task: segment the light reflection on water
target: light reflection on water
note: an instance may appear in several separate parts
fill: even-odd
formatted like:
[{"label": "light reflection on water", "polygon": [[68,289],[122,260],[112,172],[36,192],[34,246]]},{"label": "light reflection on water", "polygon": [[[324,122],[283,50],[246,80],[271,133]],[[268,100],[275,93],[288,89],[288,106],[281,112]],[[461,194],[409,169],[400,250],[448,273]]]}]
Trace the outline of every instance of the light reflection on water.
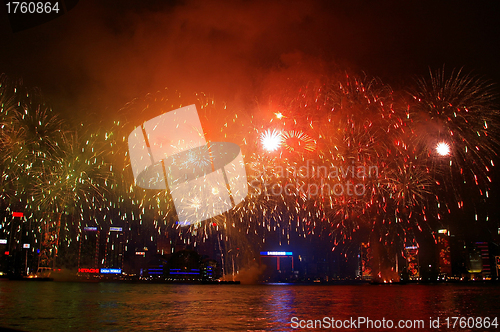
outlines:
[{"label": "light reflection on water", "polygon": [[29,331],[199,331],[205,330],[228,331],[291,331],[290,321],[293,316],[302,319],[321,319],[326,316],[341,319],[363,316],[373,319],[424,319],[427,323],[430,317],[460,316],[465,317],[493,317],[500,314],[500,287],[493,285],[383,285],[335,286],[313,285],[183,285],[161,284],[89,283],[33,282],[2,280],[0,284],[0,326]]}]

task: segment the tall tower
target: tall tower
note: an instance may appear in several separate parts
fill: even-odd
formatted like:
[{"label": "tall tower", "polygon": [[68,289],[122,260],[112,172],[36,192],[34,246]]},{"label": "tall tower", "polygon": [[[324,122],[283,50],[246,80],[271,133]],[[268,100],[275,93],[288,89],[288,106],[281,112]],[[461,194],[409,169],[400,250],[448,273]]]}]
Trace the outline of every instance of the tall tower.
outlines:
[{"label": "tall tower", "polygon": [[372,254],[371,250],[370,245],[369,243],[362,243],[361,246],[361,264],[362,278],[366,280],[370,280],[372,277],[372,269],[371,262]]},{"label": "tall tower", "polygon": [[491,276],[491,267],[489,250],[489,246],[488,242],[476,242],[475,244],[477,249],[481,252],[480,253],[482,260],[482,274],[483,278],[490,278]]},{"label": "tall tower", "polygon": [[42,226],[41,232],[42,236],[41,246],[39,255],[37,275],[41,277],[48,277],[55,268],[58,250],[60,226],[62,214],[58,213],[54,214],[47,213],[43,215],[41,220]]},{"label": "tall tower", "polygon": [[79,248],[78,257],[78,273],[81,275],[86,275],[95,274],[99,273],[99,264],[100,234],[100,230],[96,227],[86,226],[80,234]]},{"label": "tall tower", "polygon": [[404,251],[405,255],[406,263],[406,267],[408,275],[409,280],[419,280],[420,276],[420,269],[418,253],[418,247],[416,246],[407,246]]},{"label": "tall tower", "polygon": [[6,246],[4,261],[6,264],[8,274],[13,277],[21,277],[29,275],[33,272],[33,265],[35,257],[36,237],[34,233],[31,229],[31,220],[27,220],[22,212],[13,212],[10,222],[10,230],[8,234],[4,234],[2,241]]},{"label": "tall tower", "polygon": [[103,262],[103,267],[109,269],[123,269],[124,256],[126,239],[125,238],[125,233],[122,227],[114,226],[110,226],[108,232],[106,236],[105,252],[105,256]]},{"label": "tall tower", "polygon": [[445,229],[439,229],[437,237],[438,261],[438,265],[439,273],[442,277],[451,276],[452,272],[451,264],[450,245],[449,237],[450,235],[449,230]]}]

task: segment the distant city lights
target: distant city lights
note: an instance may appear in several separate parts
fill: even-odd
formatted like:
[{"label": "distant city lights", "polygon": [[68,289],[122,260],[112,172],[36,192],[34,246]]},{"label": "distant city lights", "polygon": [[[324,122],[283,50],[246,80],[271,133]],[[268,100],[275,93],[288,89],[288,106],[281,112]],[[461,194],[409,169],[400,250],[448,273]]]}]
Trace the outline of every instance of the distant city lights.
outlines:
[{"label": "distant city lights", "polygon": [[121,269],[117,269],[111,268],[112,269],[106,268],[101,268],[100,271],[101,274],[120,274],[122,273]]},{"label": "distant city lights", "polygon": [[100,272],[98,268],[79,268],[78,271],[80,273],[98,273]]},{"label": "distant city lights", "polygon": [[293,252],[277,251],[268,251],[266,252],[260,252],[260,255],[265,256],[293,256]]}]

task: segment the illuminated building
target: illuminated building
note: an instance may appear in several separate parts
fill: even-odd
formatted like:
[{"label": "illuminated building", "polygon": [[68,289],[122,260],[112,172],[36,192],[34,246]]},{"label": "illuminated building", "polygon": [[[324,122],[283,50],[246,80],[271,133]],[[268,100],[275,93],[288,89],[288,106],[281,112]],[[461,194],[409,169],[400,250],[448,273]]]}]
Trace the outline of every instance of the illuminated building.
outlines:
[{"label": "illuminated building", "polygon": [[478,250],[479,250],[481,257],[481,267],[482,271],[481,271],[483,279],[484,278],[490,278],[491,276],[491,266],[490,259],[489,246],[488,242],[476,242],[475,245]]},{"label": "illuminated building", "polygon": [[369,243],[362,243],[361,246],[361,264],[362,278],[365,279],[370,279],[372,278],[372,274],[371,259],[372,255],[370,245]]},{"label": "illuminated building", "polygon": [[486,279],[490,279],[492,276],[492,271],[490,257],[489,242],[476,242],[469,247],[466,263],[466,267],[471,279],[480,279],[478,280]]},{"label": "illuminated building", "polygon": [[166,272],[167,261],[163,259],[160,255],[155,255],[154,259],[150,259],[148,263],[146,268],[141,271],[141,277],[146,278],[150,280],[164,280],[164,279]]},{"label": "illuminated building", "polygon": [[267,267],[264,279],[265,278],[268,281],[289,281],[292,279],[294,271],[294,263],[293,252],[285,251],[264,251],[260,253],[260,258],[259,262],[261,266],[263,264]]},{"label": "illuminated building", "polygon": [[419,280],[420,278],[420,269],[418,253],[418,247],[416,246],[407,246],[404,251],[406,263],[406,267],[408,275],[408,279],[411,280]]},{"label": "illuminated building", "polygon": [[100,231],[97,227],[93,227],[85,226],[80,235],[79,247],[78,260],[78,273],[81,275],[95,275],[99,269]]},{"label": "illuminated building", "polygon": [[219,272],[218,265],[216,261],[211,259],[205,259],[201,266],[202,278],[204,280],[210,281],[213,280],[217,279],[221,277]]},{"label": "illuminated building", "polygon": [[122,227],[110,226],[107,234],[106,235],[105,252],[102,266],[105,268],[118,269],[123,269],[125,246],[126,239],[125,238],[125,233]]},{"label": "illuminated building", "polygon": [[500,256],[495,256],[495,265],[496,267],[497,279],[500,275]]},{"label": "illuminated building", "polygon": [[450,247],[449,234],[449,230],[445,229],[438,230],[437,239],[438,261],[438,269],[440,275],[445,276],[451,276],[452,272],[451,263]]},{"label": "illuminated building", "polygon": [[2,274],[7,274],[11,277],[16,278],[26,276],[35,272],[38,255],[36,233],[31,231],[31,220],[26,220],[22,212],[13,212],[9,223],[1,227],[0,244],[2,251]]},{"label": "illuminated building", "polygon": [[59,243],[59,239],[61,219],[61,214],[57,214],[56,217],[50,214],[46,214],[42,219],[42,229],[40,250],[38,264],[37,275],[40,277],[46,277],[50,276],[51,272],[55,269]]},{"label": "illuminated building", "polygon": [[201,258],[199,254],[195,251],[191,250],[182,250],[172,254],[168,263],[167,277],[171,280],[178,281],[193,281],[202,279]]},{"label": "illuminated building", "polygon": [[482,272],[482,264],[483,266],[482,260],[481,253],[478,249],[474,247],[469,251],[466,264],[468,273],[473,275],[472,278],[474,278],[474,275]]},{"label": "illuminated building", "polygon": [[281,262],[280,264],[280,259],[281,257],[283,263],[283,258],[291,258],[291,271],[295,270],[294,269],[294,265],[293,254],[292,252],[278,251],[269,251],[265,252],[260,252],[260,258],[262,262],[262,257],[275,257],[276,259],[276,270],[281,271],[281,270],[283,266]]}]

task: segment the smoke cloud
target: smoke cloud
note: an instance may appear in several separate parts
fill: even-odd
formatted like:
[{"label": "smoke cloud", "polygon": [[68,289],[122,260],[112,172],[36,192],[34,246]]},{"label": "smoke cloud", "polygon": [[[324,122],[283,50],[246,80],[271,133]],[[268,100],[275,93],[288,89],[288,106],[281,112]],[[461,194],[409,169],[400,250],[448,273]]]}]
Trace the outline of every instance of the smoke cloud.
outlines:
[{"label": "smoke cloud", "polygon": [[180,1],[111,1],[81,0],[75,8],[59,18],[37,27],[14,33],[10,29],[6,19],[0,18],[0,37],[2,44],[0,71],[14,77],[22,77],[27,85],[39,86],[57,110],[73,117],[78,112],[113,117],[117,109],[132,99],[166,87],[187,93],[202,92],[251,111],[255,101],[267,103],[272,94],[342,69],[362,70],[371,75],[397,80],[402,77],[425,73],[428,66],[442,66],[443,62],[451,67],[471,64],[481,71],[482,66],[488,66],[487,73],[500,73],[500,67],[496,63],[499,54],[492,39],[498,26],[496,20],[498,12],[491,4],[475,5],[436,4],[430,1],[409,4],[398,1],[324,1],[238,0],[226,2],[206,0]]}]

